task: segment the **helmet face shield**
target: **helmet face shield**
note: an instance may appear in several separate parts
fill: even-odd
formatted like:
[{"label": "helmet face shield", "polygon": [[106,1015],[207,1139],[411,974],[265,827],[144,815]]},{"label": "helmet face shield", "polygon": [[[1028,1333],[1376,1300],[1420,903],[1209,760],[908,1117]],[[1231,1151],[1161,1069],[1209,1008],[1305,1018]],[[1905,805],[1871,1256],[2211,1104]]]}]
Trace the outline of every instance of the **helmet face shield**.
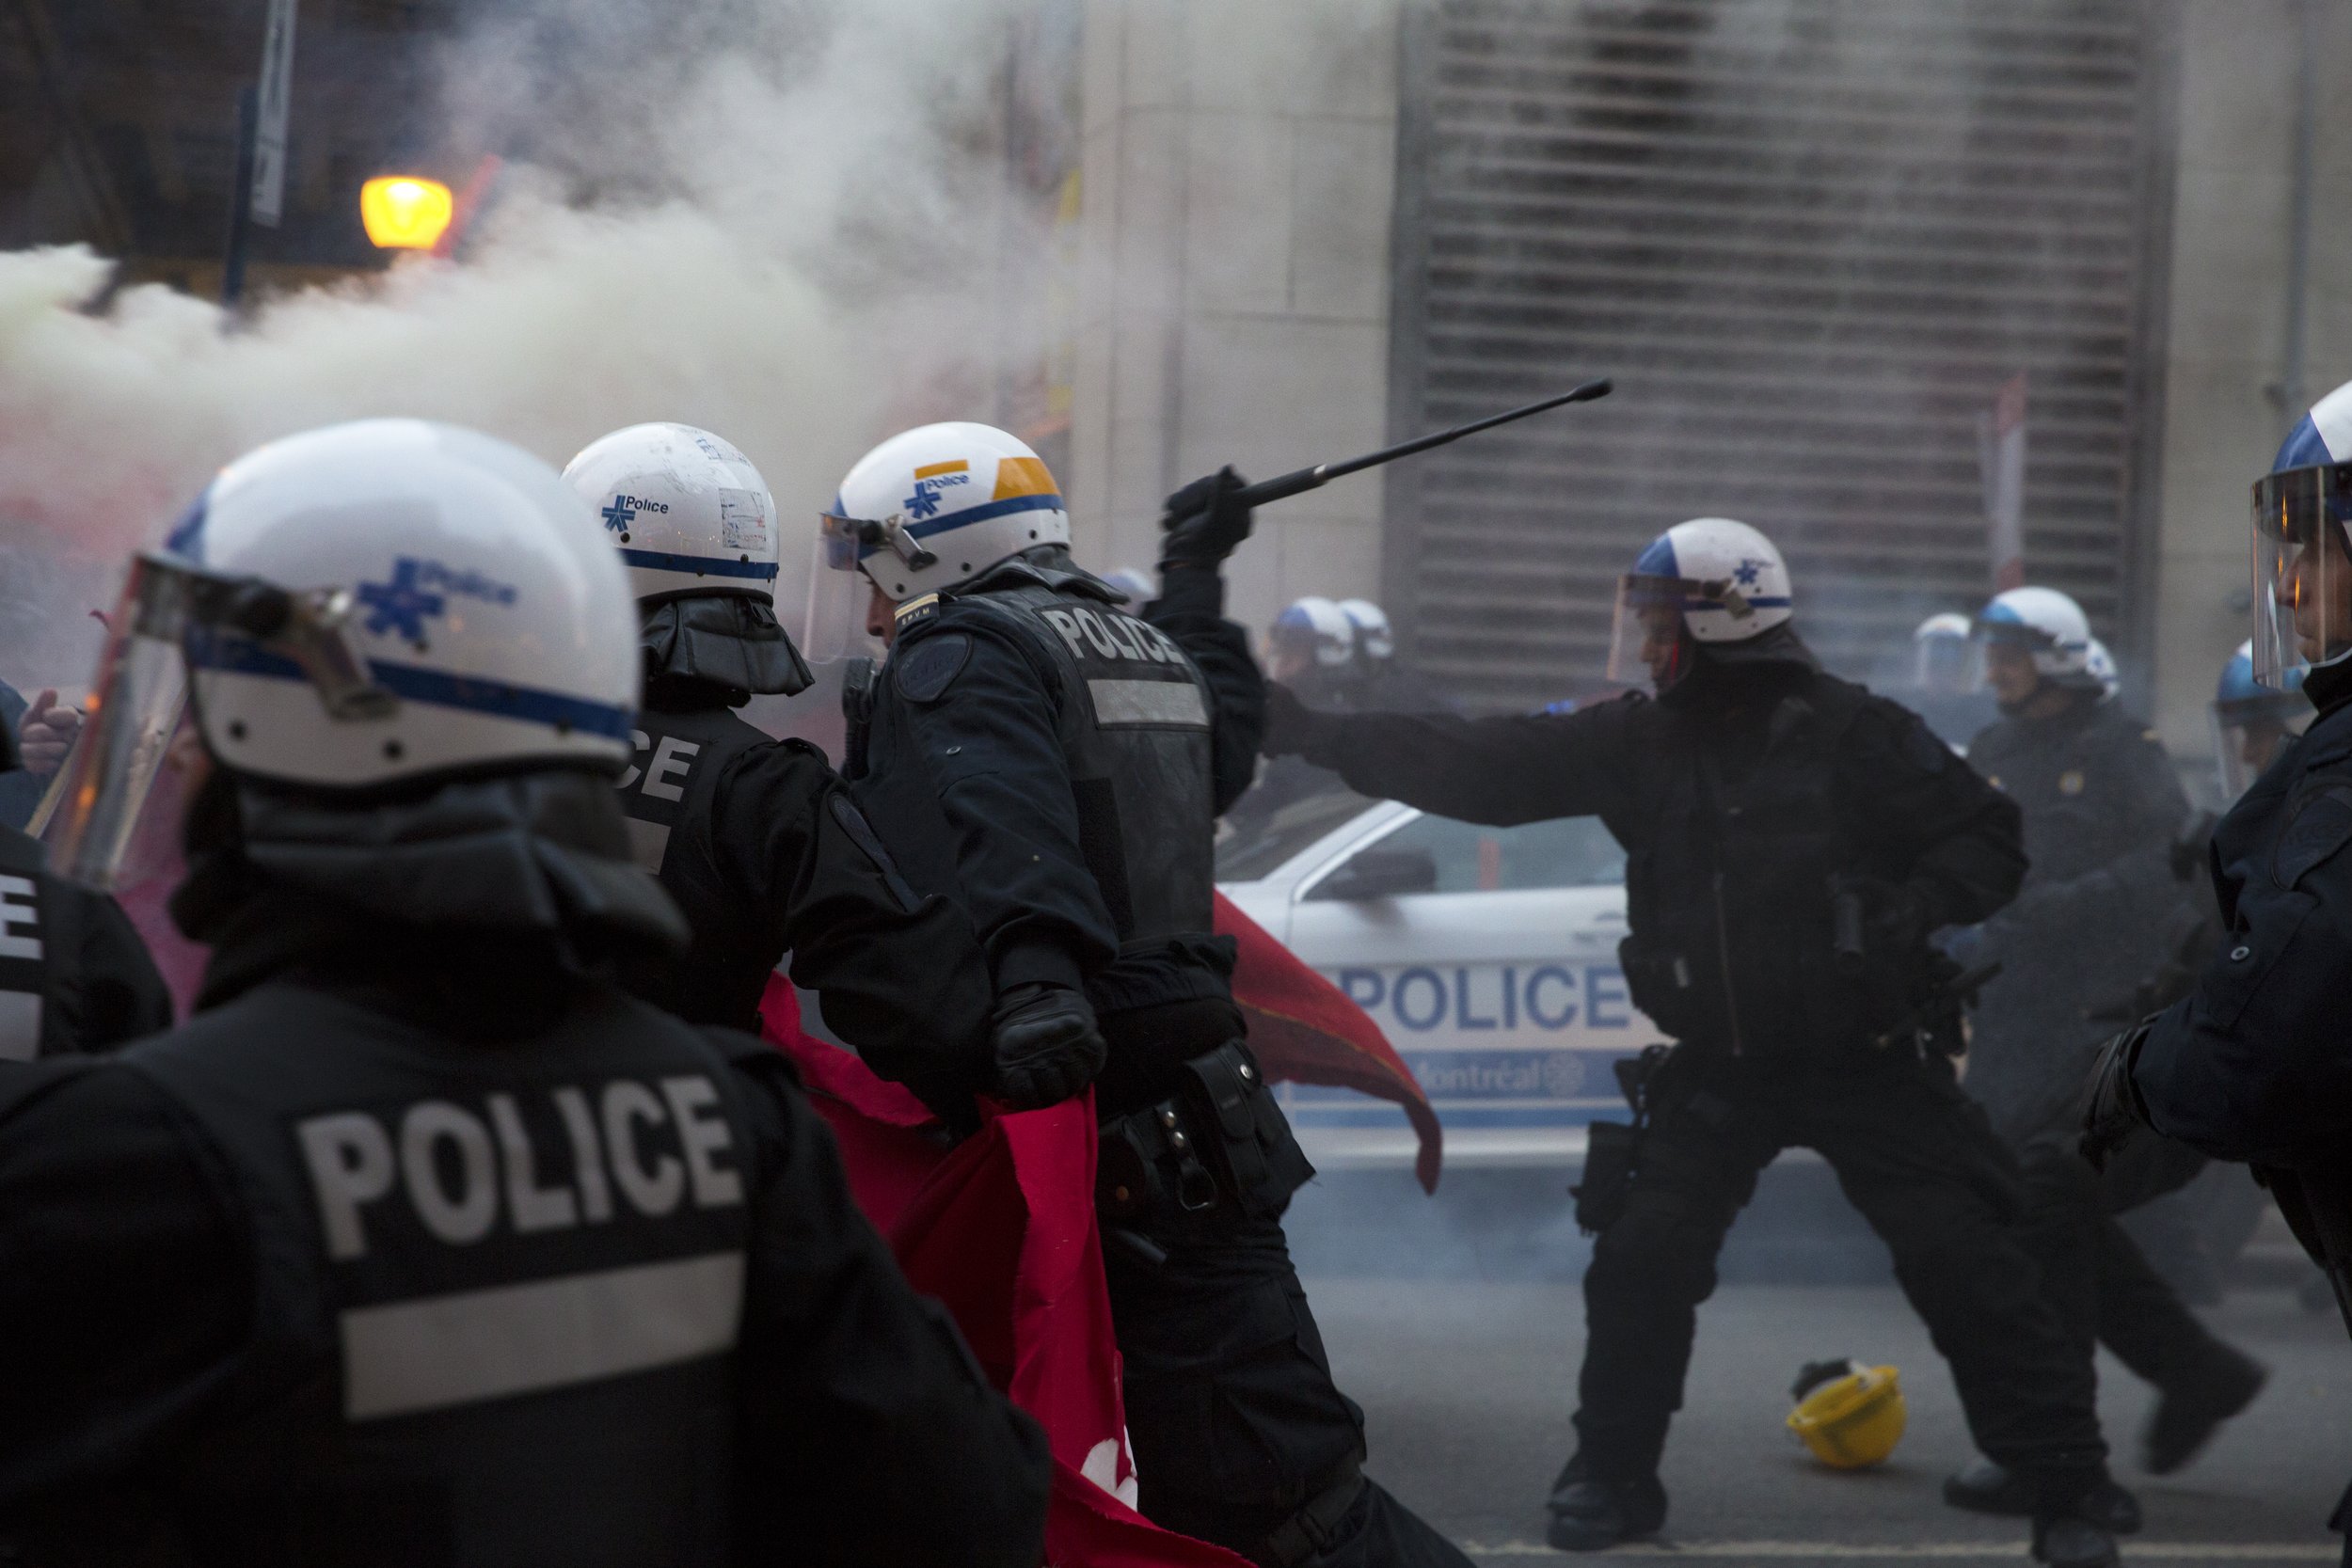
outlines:
[{"label": "helmet face shield", "polygon": [[1983,644],[1964,632],[1955,635],[1935,635],[1918,638],[1915,644],[1914,684],[1919,690],[1950,695],[1967,695],[1981,689],[1985,682]]},{"label": "helmet face shield", "polygon": [[1661,693],[1682,676],[1689,658],[1689,641],[1684,617],[1687,605],[1706,597],[1703,584],[1684,578],[1632,573],[1619,578],[1607,676],[1610,680],[1629,685],[1647,680]]},{"label": "helmet face shield", "polygon": [[821,515],[810,570],[802,634],[798,641],[804,658],[817,665],[872,654],[872,641],[866,631],[866,618],[875,585],[859,565],[869,535],[879,525],[827,514]]},{"label": "helmet face shield", "polygon": [[344,634],[353,596],[342,589],[293,594],[257,579],[213,574],[169,555],[149,553],[135,558],[114,612],[90,696],[84,735],[72,752],[48,837],[60,874],[99,888],[110,888],[150,789],[188,702],[190,660],[205,668],[287,666],[310,683],[330,720],[381,719],[398,701],[372,682],[366,663]]},{"label": "helmet face shield", "polygon": [[2266,476],[2253,486],[2253,541],[2251,594],[2253,674],[2259,686],[2285,690],[2287,673],[2298,664],[2322,665],[2352,653],[2352,557],[2346,554],[2346,518],[2352,516],[2352,464],[2292,469]]}]

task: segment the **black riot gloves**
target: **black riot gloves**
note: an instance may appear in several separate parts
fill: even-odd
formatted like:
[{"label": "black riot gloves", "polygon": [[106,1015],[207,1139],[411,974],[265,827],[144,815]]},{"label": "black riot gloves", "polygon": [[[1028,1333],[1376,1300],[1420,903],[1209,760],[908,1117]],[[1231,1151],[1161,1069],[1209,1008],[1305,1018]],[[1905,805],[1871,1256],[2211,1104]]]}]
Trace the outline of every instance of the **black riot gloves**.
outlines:
[{"label": "black riot gloves", "polygon": [[1162,526],[1166,531],[1160,563],[1162,570],[1177,567],[1216,568],[1251,533],[1253,509],[1235,499],[1248,483],[1229,465],[1215,474],[1193,481],[1167,498]]},{"label": "black riot gloves", "polygon": [[1016,1110],[1037,1110],[1071,1098],[1089,1085],[1104,1064],[1106,1048],[1090,1006],[1079,991],[1052,984],[1035,983],[1015,986],[999,999],[991,1029],[998,1096]]},{"label": "black riot gloves", "polygon": [[2096,1169],[2104,1170],[2107,1163],[2139,1129],[2150,1124],[2144,1103],[2133,1077],[2137,1055],[2151,1027],[2145,1021],[2108,1038],[2100,1048],[2088,1085],[2078,1152]]}]

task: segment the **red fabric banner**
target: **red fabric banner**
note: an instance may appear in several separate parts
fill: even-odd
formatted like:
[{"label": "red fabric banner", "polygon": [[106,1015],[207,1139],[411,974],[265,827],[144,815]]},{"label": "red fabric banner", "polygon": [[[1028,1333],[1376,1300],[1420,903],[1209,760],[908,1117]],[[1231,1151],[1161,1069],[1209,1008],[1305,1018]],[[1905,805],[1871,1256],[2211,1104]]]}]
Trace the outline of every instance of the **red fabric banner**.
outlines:
[{"label": "red fabric banner", "polygon": [[[1248,1568],[1244,1558],[1161,1529],[1139,1515],[1093,1200],[1097,1128],[1091,1094],[1034,1113],[988,1115],[979,1132],[951,1146],[937,1136],[936,1119],[907,1088],[878,1079],[855,1056],[804,1032],[794,990],[781,976],[771,979],[762,1005],[763,1033],[797,1063],[813,1105],[834,1132],[854,1194],[914,1287],[947,1307],[993,1383],[1045,1427],[1056,1465],[1046,1528],[1047,1561],[1058,1568]],[[1402,1104],[1422,1140],[1416,1173],[1434,1191],[1441,1150],[1438,1124],[1413,1077],[1363,1011],[1219,895],[1216,928],[1236,938],[1240,953],[1233,986],[1268,1077],[1354,1088]]]},{"label": "red fabric banner", "polygon": [[1420,1146],[1414,1169],[1425,1192],[1435,1193],[1442,1159],[1442,1129],[1424,1093],[1368,1013],[1218,893],[1215,908],[1216,932],[1235,938],[1239,953],[1232,988],[1248,1022],[1250,1043],[1271,1080],[1350,1088],[1401,1105],[1416,1132]]}]

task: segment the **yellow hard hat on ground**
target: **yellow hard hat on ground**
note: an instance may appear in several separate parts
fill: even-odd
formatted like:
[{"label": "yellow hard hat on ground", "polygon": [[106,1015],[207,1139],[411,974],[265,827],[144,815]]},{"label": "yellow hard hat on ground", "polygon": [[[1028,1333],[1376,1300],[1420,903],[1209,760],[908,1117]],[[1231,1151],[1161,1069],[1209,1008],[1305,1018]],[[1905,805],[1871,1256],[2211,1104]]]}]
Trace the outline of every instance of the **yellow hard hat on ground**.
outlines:
[{"label": "yellow hard hat on ground", "polygon": [[1906,1408],[1894,1366],[1869,1367],[1853,1360],[1811,1363],[1802,1370],[1790,1395],[1798,1403],[1787,1419],[1788,1427],[1821,1463],[1840,1470],[1880,1465],[1892,1454],[1906,1426]]}]

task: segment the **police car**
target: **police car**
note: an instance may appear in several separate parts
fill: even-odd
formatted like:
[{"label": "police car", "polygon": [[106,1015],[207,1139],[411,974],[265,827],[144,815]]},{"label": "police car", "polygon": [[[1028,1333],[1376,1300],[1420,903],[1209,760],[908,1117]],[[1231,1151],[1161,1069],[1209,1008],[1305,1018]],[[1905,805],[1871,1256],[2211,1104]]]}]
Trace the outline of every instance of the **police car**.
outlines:
[{"label": "police car", "polygon": [[[1239,908],[1367,1010],[1417,1077],[1446,1127],[1448,1165],[1581,1164],[1586,1123],[1626,1115],[1611,1065],[1662,1037],[1631,1003],[1616,950],[1626,931],[1625,853],[1596,817],[1565,818],[1508,828],[1484,827],[1337,790],[1296,800],[1218,843],[1219,889]],[[1285,1084],[1285,1104],[1311,1157],[1325,1169],[1409,1163],[1414,1142],[1398,1109],[1351,1091]]]}]

